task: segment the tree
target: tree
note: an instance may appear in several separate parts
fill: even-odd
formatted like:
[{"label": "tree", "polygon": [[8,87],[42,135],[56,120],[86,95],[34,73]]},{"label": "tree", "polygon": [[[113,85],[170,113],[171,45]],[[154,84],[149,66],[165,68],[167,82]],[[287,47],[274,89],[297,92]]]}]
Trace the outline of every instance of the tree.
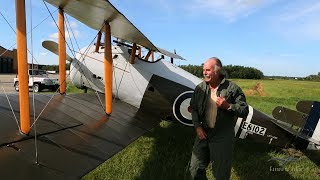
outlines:
[{"label": "tree", "polygon": [[[54,71],[59,72],[59,65],[45,65],[40,69],[44,70],[49,71]],[[70,70],[70,63],[66,63],[66,70]]]},{"label": "tree", "polygon": [[[259,70],[255,68],[250,67],[238,66],[228,65],[223,67],[223,71],[225,75],[229,78],[251,79],[260,79],[264,78],[264,74]],[[190,65],[182,65],[179,67],[202,79],[203,76],[202,69],[203,69],[203,65],[192,65],[188,64]]]}]

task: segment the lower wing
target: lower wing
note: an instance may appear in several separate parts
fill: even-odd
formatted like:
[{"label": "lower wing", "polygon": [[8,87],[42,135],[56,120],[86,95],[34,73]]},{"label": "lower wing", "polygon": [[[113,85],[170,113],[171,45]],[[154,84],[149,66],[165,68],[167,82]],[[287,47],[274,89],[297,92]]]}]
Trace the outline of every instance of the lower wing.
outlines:
[{"label": "lower wing", "polygon": [[[94,94],[73,94],[64,96],[56,95],[43,111],[41,111],[46,105],[52,95],[38,94],[35,95],[36,116],[41,115],[33,127],[31,132],[28,136],[20,134],[16,123],[11,111],[10,106],[5,96],[0,93],[0,115],[1,119],[0,124],[1,129],[0,134],[0,152],[1,160],[0,164],[2,177],[18,179],[26,178],[30,179],[41,178],[78,178],[84,175],[124,148],[132,142],[158,124],[160,119],[134,107],[118,100],[113,102],[113,112],[111,116],[106,116],[99,100],[105,97],[96,98]],[[19,117],[19,112],[18,95],[12,94],[8,97],[14,113]]]}]

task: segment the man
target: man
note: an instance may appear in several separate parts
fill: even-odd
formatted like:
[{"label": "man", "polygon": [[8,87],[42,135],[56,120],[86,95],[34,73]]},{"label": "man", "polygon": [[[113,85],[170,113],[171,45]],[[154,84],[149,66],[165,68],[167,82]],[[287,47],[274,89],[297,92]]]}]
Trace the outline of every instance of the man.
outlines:
[{"label": "man", "polygon": [[192,108],[192,118],[195,130],[196,130],[196,137],[191,158],[190,169],[191,175],[193,179],[207,179],[206,174],[206,168],[211,160],[213,163],[213,174],[216,180],[229,179],[231,172],[231,166],[234,142],[234,127],[236,117],[246,117],[248,113],[248,107],[245,96],[240,87],[233,83],[225,79],[222,71],[221,73],[222,63],[217,57],[210,58],[204,63],[203,68],[204,81],[196,87],[192,98],[190,104]]}]

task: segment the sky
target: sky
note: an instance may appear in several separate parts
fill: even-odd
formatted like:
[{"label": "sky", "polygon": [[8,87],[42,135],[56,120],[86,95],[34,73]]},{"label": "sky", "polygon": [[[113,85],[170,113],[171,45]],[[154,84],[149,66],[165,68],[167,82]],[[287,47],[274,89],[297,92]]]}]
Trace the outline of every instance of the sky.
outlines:
[{"label": "sky", "polygon": [[[175,60],[175,64],[180,65],[192,64],[199,65],[212,56],[219,57],[224,65],[237,65],[253,67],[259,69],[267,76],[282,76],[303,77],[320,72],[320,1],[316,0],[195,0],[139,0],[131,1],[109,0],[122,13],[156,46],[171,51],[175,49],[177,53],[186,59],[186,61]],[[57,28],[48,10],[52,13],[53,19],[57,19],[57,9],[47,3],[47,8],[42,0],[26,0],[27,24],[28,33],[32,27],[36,27],[28,36],[28,49],[34,54],[34,63],[45,64],[58,64],[58,57],[49,52],[41,46],[41,42],[48,39],[57,41]],[[15,34],[6,21],[15,29],[15,1],[0,0],[0,46],[11,49],[16,47],[16,39]],[[75,39],[73,46],[69,43],[70,48],[77,48],[77,44],[81,48],[89,45],[98,33],[67,15],[67,20],[72,29],[67,35],[68,40]],[[32,58],[28,57],[30,63]]]}]

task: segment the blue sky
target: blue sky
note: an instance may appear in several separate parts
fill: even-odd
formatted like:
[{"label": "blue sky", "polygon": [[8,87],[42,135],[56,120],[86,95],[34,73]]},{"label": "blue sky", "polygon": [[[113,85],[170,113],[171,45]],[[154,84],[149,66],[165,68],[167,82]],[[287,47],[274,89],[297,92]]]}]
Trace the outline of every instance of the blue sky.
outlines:
[{"label": "blue sky", "polygon": [[[214,56],[219,57],[225,65],[231,64],[254,67],[260,70],[266,75],[298,76],[302,77],[320,72],[320,21],[320,1],[316,0],[197,0],[184,1],[180,0],[141,0],[129,1],[111,0],[112,4],[121,12],[157,46],[172,51],[176,49],[178,54],[184,57],[188,61],[176,61],[177,64],[201,64],[208,58]],[[57,30],[51,16],[33,30],[32,47],[30,35],[28,41],[29,49],[33,51],[36,62],[43,64],[58,64],[57,57],[41,47],[41,41],[48,39],[56,40]],[[33,28],[50,15],[41,0],[33,0],[30,6],[30,0],[26,0],[28,18],[27,23],[27,30],[31,29],[30,11],[33,11],[32,22]],[[87,46],[95,36],[97,32],[89,28],[69,16],[68,18],[80,47]],[[10,28],[1,15],[0,17],[0,45],[6,48],[16,47],[16,41],[15,34]],[[15,29],[15,20],[14,1],[0,0],[0,11],[7,19]],[[57,20],[57,13],[54,7],[47,5],[54,16]]]}]

